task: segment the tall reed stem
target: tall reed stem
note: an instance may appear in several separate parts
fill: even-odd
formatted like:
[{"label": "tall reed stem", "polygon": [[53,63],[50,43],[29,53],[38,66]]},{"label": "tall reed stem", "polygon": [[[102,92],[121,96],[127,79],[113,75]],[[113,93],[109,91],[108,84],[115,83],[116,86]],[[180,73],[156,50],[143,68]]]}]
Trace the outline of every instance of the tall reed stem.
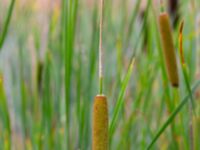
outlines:
[{"label": "tall reed stem", "polygon": [[102,94],[103,92],[103,64],[102,59],[103,55],[102,42],[102,37],[103,21],[103,10],[104,0],[101,0],[100,9],[100,23],[99,28],[100,26],[99,41],[99,93]]},{"label": "tall reed stem", "polygon": [[99,92],[100,95],[97,95],[95,98],[93,108],[93,119],[92,138],[92,149],[95,150],[107,150],[108,148],[108,109],[107,100],[106,96],[103,95],[103,74],[102,55],[102,35],[103,17],[103,5],[104,1],[102,0],[101,0],[100,11],[100,24],[99,51]]}]

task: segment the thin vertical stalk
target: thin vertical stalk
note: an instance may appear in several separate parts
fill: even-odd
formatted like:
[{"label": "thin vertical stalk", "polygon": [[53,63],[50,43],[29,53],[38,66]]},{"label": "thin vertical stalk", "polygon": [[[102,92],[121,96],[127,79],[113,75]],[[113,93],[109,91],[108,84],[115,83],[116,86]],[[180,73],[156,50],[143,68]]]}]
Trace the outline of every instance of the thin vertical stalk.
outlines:
[{"label": "thin vertical stalk", "polygon": [[192,93],[189,82],[189,79],[187,74],[187,70],[184,58],[183,49],[183,45],[182,47],[183,43],[182,33],[183,29],[184,23],[182,20],[179,31],[179,46],[180,54],[181,60],[180,58],[181,62],[182,72],[183,74],[186,87],[190,95],[190,98],[193,111],[196,116],[195,109],[195,103]]},{"label": "thin vertical stalk", "polygon": [[100,24],[99,28],[100,26],[99,39],[99,90],[100,96],[103,92],[103,63],[102,65],[103,61],[102,59],[103,55],[102,42],[102,37],[103,21],[103,10],[104,0],[101,0],[100,9]]},{"label": "thin vertical stalk", "polygon": [[95,150],[108,150],[108,109],[107,99],[106,96],[103,95],[103,68],[102,59],[103,55],[102,46],[102,37],[103,19],[103,10],[104,0],[101,0],[100,9],[100,21],[99,46],[99,94],[101,95],[97,95],[94,100],[93,111],[93,117],[92,136],[92,149]]}]

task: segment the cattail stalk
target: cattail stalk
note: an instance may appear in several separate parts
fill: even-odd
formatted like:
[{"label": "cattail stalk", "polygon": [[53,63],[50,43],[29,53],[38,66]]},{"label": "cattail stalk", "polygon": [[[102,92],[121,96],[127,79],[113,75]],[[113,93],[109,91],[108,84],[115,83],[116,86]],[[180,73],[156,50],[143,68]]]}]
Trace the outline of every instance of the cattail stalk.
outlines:
[{"label": "cattail stalk", "polygon": [[173,87],[178,87],[179,85],[179,83],[178,72],[176,59],[175,52],[174,44],[173,43],[172,32],[168,15],[166,12],[164,12],[160,14],[158,19],[160,32],[161,39],[163,52],[164,54],[165,63],[167,70],[168,77]]},{"label": "cattail stalk", "polygon": [[92,149],[95,150],[107,150],[108,148],[108,113],[107,100],[106,96],[102,95],[97,95],[95,98],[94,102],[93,111],[93,132],[92,139],[93,137]]},{"label": "cattail stalk", "polygon": [[104,0],[101,0],[100,11],[100,20],[99,31],[100,29],[99,33],[100,31],[99,36],[99,91],[101,95],[103,91],[103,59],[102,61],[103,56],[102,41],[102,37],[103,21],[103,10]]},{"label": "cattail stalk", "polygon": [[95,150],[107,150],[108,148],[108,109],[107,100],[106,96],[103,95],[103,70],[102,59],[103,55],[102,46],[102,37],[103,19],[103,5],[104,1],[102,0],[101,0],[100,11],[100,28],[99,47],[99,94],[101,95],[97,95],[95,98],[93,108],[93,118],[92,137],[92,149]]}]

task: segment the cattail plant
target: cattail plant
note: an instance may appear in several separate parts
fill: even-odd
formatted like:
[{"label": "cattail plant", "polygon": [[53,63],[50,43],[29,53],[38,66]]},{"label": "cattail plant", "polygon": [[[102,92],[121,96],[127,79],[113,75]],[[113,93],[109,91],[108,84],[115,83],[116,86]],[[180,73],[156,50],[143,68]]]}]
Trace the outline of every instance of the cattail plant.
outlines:
[{"label": "cattail plant", "polygon": [[165,63],[167,70],[168,77],[173,87],[178,87],[179,85],[178,71],[177,66],[176,58],[175,54],[175,50],[173,42],[172,32],[169,18],[168,14],[166,12],[162,12],[159,16],[158,19],[160,34],[162,45],[163,52],[165,61]]},{"label": "cattail plant", "polygon": [[96,96],[94,100],[93,111],[93,118],[92,145],[92,149],[95,150],[107,150],[108,148],[108,111],[107,100],[106,96],[103,95],[103,77],[102,52],[102,35],[103,17],[103,6],[104,2],[105,1],[101,0],[100,11],[100,24],[99,51],[99,90],[99,95]]}]

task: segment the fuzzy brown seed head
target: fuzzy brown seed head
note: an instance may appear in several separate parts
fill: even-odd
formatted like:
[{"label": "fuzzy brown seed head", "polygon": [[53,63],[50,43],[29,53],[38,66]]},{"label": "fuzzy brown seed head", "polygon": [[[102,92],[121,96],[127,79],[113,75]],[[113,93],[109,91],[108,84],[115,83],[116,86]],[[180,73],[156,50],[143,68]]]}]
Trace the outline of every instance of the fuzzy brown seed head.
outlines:
[{"label": "fuzzy brown seed head", "polygon": [[168,77],[170,81],[172,86],[174,87],[178,87],[179,85],[179,83],[178,72],[176,59],[175,52],[174,44],[173,43],[172,32],[168,15],[166,12],[160,14],[158,19],[160,32],[161,39],[163,52],[165,61],[165,63],[167,70]]},{"label": "fuzzy brown seed head", "polygon": [[92,142],[92,149],[95,150],[108,150],[108,113],[107,98],[105,96],[101,95],[97,95],[95,98],[93,108],[93,121]]}]

